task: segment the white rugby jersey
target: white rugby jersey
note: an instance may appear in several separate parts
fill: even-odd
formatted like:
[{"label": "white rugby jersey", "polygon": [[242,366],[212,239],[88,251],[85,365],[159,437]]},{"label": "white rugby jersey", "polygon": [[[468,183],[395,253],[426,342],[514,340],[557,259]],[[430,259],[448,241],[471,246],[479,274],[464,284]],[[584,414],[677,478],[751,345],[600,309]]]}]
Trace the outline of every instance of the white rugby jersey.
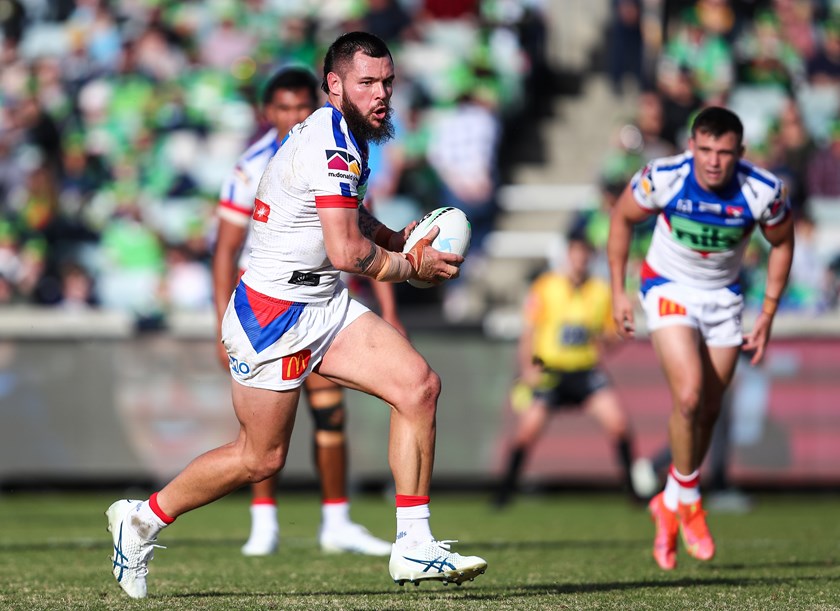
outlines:
[{"label": "white rugby jersey", "polygon": [[250,232],[252,236],[250,260],[242,281],[254,291],[285,301],[309,303],[327,299],[335,293],[340,273],[329,260],[325,249],[323,231],[316,208],[329,207],[356,208],[363,199],[369,173],[366,144],[356,142],[340,112],[328,103],[292,129],[264,172],[258,187]]},{"label": "white rugby jersey", "polygon": [[[245,227],[249,225],[252,216],[257,188],[262,175],[270,160],[279,148],[276,129],[272,128],[240,156],[233,171],[225,180],[222,185],[217,213],[220,218],[237,225]],[[247,269],[251,240],[249,231],[246,237],[238,262],[239,270]]]},{"label": "white rugby jersey", "polygon": [[659,213],[642,274],[642,293],[654,285],[672,280],[701,289],[729,288],[739,293],[738,279],[742,260],[751,233],[757,223],[766,226],[774,226],[783,221],[790,212],[787,192],[781,180],[772,174],[744,160],[739,161],[730,185],[719,192],[710,192],[701,187],[695,179],[693,154],[687,152],[680,155],[653,160],[636,174],[631,181],[633,195],[638,204],[646,210]]}]

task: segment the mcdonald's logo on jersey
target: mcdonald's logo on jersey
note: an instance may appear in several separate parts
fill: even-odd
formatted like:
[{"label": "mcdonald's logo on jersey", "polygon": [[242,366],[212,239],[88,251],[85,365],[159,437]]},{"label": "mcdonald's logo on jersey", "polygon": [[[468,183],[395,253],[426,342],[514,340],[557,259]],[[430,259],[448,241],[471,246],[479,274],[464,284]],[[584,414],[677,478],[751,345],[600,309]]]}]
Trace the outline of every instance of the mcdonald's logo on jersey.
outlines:
[{"label": "mcdonald's logo on jersey", "polygon": [[282,380],[291,380],[300,378],[307,368],[311,357],[311,352],[308,348],[288,356],[283,357],[281,361],[282,367]]},{"label": "mcdonald's logo on jersey", "polygon": [[327,162],[327,167],[331,170],[342,172],[349,172],[357,177],[361,175],[361,166],[358,160],[351,154],[344,150],[326,150]]},{"label": "mcdonald's logo on jersey", "polygon": [[659,297],[659,316],[680,315],[686,315],[686,308],[681,305],[663,297]]}]

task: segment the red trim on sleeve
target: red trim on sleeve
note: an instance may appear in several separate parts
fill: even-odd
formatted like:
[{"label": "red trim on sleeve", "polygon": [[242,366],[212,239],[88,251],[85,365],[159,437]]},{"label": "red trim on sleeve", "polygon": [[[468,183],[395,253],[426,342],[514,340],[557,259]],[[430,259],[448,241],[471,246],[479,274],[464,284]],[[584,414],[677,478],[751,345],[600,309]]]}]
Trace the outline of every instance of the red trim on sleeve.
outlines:
[{"label": "red trim on sleeve", "polygon": [[234,211],[248,217],[250,217],[252,213],[251,209],[244,208],[243,206],[239,205],[232,201],[228,200],[219,200],[219,207]]},{"label": "red trim on sleeve", "polygon": [[315,198],[316,208],[358,208],[358,198],[339,195],[330,195],[328,196],[316,196]]}]

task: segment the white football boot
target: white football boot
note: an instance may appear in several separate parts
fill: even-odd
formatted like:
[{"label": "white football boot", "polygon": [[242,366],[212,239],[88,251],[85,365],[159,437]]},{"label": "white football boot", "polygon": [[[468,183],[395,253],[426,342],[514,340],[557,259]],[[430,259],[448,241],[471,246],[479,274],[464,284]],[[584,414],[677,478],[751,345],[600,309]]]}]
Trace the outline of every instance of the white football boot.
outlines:
[{"label": "white football boot", "polygon": [[138,500],[120,500],[112,504],[105,513],[108,519],[108,531],[112,533],[113,543],[113,574],[122,589],[132,598],[144,598],[147,594],[146,576],[148,572],[148,562],[152,559],[155,547],[163,547],[154,544],[156,537],[148,540],[141,537],[138,533],[137,528],[143,529],[144,525],[139,519],[136,512],[143,503]]},{"label": "white football boot", "polygon": [[391,552],[392,544],[373,535],[364,527],[355,523],[349,522],[342,526],[326,530],[322,527],[319,533],[319,541],[321,550],[327,553],[340,553],[347,552],[373,556],[388,556]]},{"label": "white football boot", "polygon": [[451,540],[438,541],[432,540],[404,550],[398,550],[395,546],[391,554],[389,565],[390,574],[395,582],[402,586],[406,581],[419,585],[420,581],[429,580],[442,581],[445,586],[450,582],[460,585],[465,581],[473,579],[486,571],[487,562],[478,556],[464,556],[450,552],[450,544],[457,541]]},{"label": "white football boot", "polygon": [[276,553],[279,545],[279,531],[276,530],[271,532],[260,532],[252,531],[247,541],[241,549],[242,554],[246,556],[266,556]]}]

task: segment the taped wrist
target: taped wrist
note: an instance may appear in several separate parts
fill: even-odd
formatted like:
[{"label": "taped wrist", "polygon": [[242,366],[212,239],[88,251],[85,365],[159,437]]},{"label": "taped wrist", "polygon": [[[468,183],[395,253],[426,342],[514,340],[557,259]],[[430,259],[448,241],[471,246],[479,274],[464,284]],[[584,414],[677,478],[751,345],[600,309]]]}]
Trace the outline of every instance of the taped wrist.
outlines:
[{"label": "taped wrist", "polygon": [[375,244],[375,254],[373,260],[363,272],[366,275],[374,278],[379,281],[388,282],[399,282],[404,281],[412,277],[413,269],[406,257],[399,253],[388,251]]},{"label": "taped wrist", "polygon": [[778,307],[779,298],[770,296],[765,296],[762,306],[762,312],[766,314],[771,317],[775,315]]},{"label": "taped wrist", "polygon": [[415,271],[417,278],[426,281],[433,281],[437,278],[433,266],[433,262],[424,256],[426,247],[430,245],[431,241],[424,238],[418,241],[405,255],[411,266]]}]

